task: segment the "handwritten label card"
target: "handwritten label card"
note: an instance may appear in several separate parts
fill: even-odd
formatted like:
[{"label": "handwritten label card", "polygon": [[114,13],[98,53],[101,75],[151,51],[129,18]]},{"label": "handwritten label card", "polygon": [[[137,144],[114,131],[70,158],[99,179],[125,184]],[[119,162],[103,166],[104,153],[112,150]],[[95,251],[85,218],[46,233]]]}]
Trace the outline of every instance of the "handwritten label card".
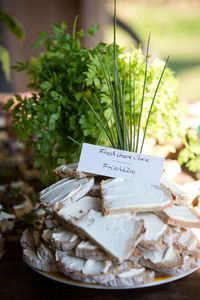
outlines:
[{"label": "handwritten label card", "polygon": [[164,158],[140,154],[106,147],[83,143],[82,150],[79,161],[78,170],[85,172],[97,174],[105,176],[117,178],[120,177],[128,180],[132,180],[134,179],[141,182],[154,185],[160,185],[160,180],[164,163]]}]

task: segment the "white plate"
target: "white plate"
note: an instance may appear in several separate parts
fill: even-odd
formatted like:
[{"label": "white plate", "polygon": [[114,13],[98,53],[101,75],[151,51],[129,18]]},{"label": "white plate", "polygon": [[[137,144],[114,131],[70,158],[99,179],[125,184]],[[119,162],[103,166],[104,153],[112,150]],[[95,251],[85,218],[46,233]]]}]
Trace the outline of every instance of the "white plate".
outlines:
[{"label": "white plate", "polygon": [[137,286],[132,286],[116,287],[106,286],[95,284],[90,284],[77,281],[70,279],[66,277],[60,273],[55,273],[45,272],[35,269],[34,270],[44,276],[53,280],[66,284],[81,287],[83,287],[95,289],[117,290],[128,289],[132,289],[148,287],[159,285],[171,282],[187,276],[199,269],[199,267],[196,268],[188,271],[187,271],[175,276],[170,276],[166,275],[161,277],[154,278],[156,279],[150,283],[146,284],[142,284]]}]

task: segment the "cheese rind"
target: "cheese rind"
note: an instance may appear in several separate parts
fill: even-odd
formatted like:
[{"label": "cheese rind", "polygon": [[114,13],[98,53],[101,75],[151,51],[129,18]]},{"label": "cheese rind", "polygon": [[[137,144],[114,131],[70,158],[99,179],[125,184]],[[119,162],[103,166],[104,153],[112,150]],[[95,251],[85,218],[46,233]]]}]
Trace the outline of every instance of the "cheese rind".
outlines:
[{"label": "cheese rind", "polygon": [[91,176],[91,174],[79,171],[78,169],[77,171],[78,165],[77,163],[71,163],[73,164],[63,165],[62,165],[53,170],[54,174],[59,176],[63,178],[83,178]]},{"label": "cheese rind", "polygon": [[49,211],[53,211],[54,209],[55,204],[60,205],[61,208],[63,205],[67,206],[76,201],[82,197],[90,190],[94,183],[94,178],[90,177],[91,178],[73,179],[63,179],[42,191],[40,194],[40,198],[42,206],[47,210]]},{"label": "cheese rind", "polygon": [[172,204],[172,200],[171,195],[168,191],[161,188],[150,185],[145,184],[138,182],[125,180],[121,178],[116,179],[103,181],[101,184],[101,193],[103,200],[104,215],[111,214],[129,212],[135,212],[154,211],[161,210],[168,207]]},{"label": "cheese rind", "polygon": [[195,212],[192,207],[184,206],[175,206],[175,205],[171,207],[164,210],[160,212],[156,212],[156,215],[160,218],[166,223],[174,226],[178,226],[188,228],[200,228],[200,218]]},{"label": "cheese rind", "polygon": [[87,215],[86,215],[76,223],[77,230],[82,232],[92,241],[112,257],[120,262],[121,262],[130,256],[134,250],[136,246],[143,236],[145,230],[144,228],[143,221],[136,221],[133,215],[129,213],[120,214],[116,215],[110,215],[105,217],[99,212],[92,210],[90,210]]},{"label": "cheese rind", "polygon": [[161,250],[161,251],[146,250],[141,253],[142,255],[140,261],[142,265],[149,268],[159,272],[163,272],[167,274],[168,270],[176,269],[182,265],[183,263],[183,258],[179,251],[171,245],[170,247],[163,246]]},{"label": "cheese rind", "polygon": [[75,250],[76,256],[79,257],[86,259],[91,259],[89,258],[96,260],[104,260],[108,259],[108,255],[97,246],[91,243],[91,242],[87,240],[85,241],[81,241],[77,246]]},{"label": "cheese rind", "polygon": [[137,221],[141,219],[144,220],[144,225],[146,230],[144,234],[143,240],[140,243],[141,246],[146,248],[149,249],[153,249],[158,250],[161,246],[162,248],[163,241],[165,241],[165,235],[169,235],[170,233],[167,225],[155,215],[152,213],[137,213],[135,217]]},{"label": "cheese rind", "polygon": [[77,201],[78,202],[73,203],[69,206],[67,205],[63,205],[60,209],[58,204],[55,207],[56,214],[66,222],[70,223],[74,223],[78,220],[84,215],[87,214],[90,209],[101,211],[102,203],[101,199],[96,197],[85,196]]},{"label": "cheese rind", "polygon": [[62,228],[56,228],[52,230],[46,229],[45,231],[44,229],[42,236],[45,241],[50,244],[57,249],[60,250],[64,251],[74,249],[80,241],[78,237],[75,233],[68,231]]}]

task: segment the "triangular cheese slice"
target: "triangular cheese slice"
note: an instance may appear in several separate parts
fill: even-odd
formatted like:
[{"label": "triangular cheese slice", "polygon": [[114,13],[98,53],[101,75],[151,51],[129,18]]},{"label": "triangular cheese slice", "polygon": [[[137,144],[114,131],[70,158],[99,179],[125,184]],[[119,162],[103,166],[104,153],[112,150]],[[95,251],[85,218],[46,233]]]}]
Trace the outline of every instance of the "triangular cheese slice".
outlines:
[{"label": "triangular cheese slice", "polygon": [[170,192],[166,189],[149,185],[134,181],[125,180],[121,178],[116,179],[103,181],[101,184],[101,193],[103,200],[104,215],[111,214],[129,212],[133,212],[156,211],[161,210],[171,205],[172,201]]},{"label": "triangular cheese slice", "polygon": [[84,234],[92,241],[96,244],[107,253],[114,259],[120,262],[124,261],[127,258],[132,254],[136,246],[143,236],[143,234],[145,231],[143,221],[136,221],[131,213],[119,214],[115,215],[111,215],[104,217],[101,212],[90,210],[87,215],[86,215],[77,222],[76,225],[77,230]]}]

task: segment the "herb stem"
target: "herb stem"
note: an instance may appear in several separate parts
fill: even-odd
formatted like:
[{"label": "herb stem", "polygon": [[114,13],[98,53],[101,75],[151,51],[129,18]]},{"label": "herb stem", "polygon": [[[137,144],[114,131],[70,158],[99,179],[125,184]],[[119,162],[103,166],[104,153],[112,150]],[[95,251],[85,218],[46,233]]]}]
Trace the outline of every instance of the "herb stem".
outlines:
[{"label": "herb stem", "polygon": [[133,117],[134,121],[134,135],[133,148],[132,150],[134,153],[135,149],[135,145],[136,129],[136,122],[135,109],[136,111],[135,104],[135,78],[134,69],[133,71],[133,107],[134,113]]},{"label": "herb stem", "polygon": [[143,90],[141,103],[140,110],[138,126],[137,133],[136,149],[136,153],[138,150],[139,141],[140,129],[142,116],[143,108],[144,99],[146,86],[147,74],[148,58],[149,48],[150,38],[150,34],[149,34],[147,46],[147,50],[145,62],[145,72],[144,79]]},{"label": "herb stem", "polygon": [[148,117],[147,119],[145,128],[143,138],[141,147],[140,152],[141,154],[142,152],[142,151],[146,135],[146,133],[148,125],[152,110],[153,106],[158,90],[163,76],[168,63],[169,57],[168,55],[164,68],[163,69],[157,85],[154,95],[150,108],[148,113]]}]

